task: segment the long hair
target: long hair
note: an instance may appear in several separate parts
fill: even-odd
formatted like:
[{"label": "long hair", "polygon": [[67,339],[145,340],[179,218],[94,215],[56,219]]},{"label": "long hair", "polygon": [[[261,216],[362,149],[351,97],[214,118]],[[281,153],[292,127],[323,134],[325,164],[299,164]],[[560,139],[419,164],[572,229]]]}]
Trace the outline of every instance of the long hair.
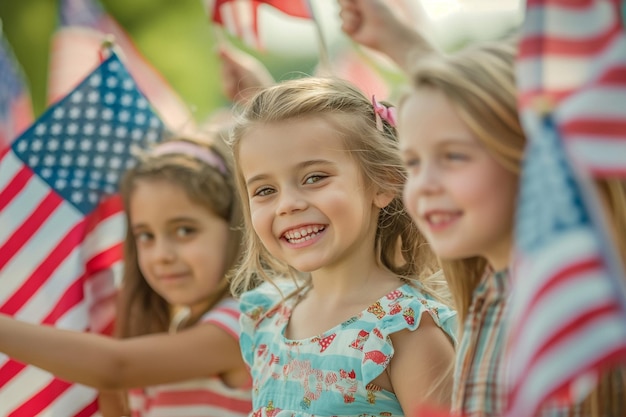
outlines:
[{"label": "long hair", "polygon": [[[123,338],[167,331],[170,323],[171,308],[165,299],[155,292],[146,281],[139,267],[136,243],[130,228],[131,222],[129,204],[136,184],[142,181],[162,180],[182,189],[192,201],[204,207],[229,223],[230,229],[228,236],[224,276],[208,299],[208,310],[230,293],[227,272],[235,266],[240,258],[242,237],[241,232],[241,208],[232,177],[232,161],[228,147],[217,137],[211,142],[206,139],[185,137],[173,140],[187,142],[209,149],[223,160],[229,170],[227,175],[205,162],[190,155],[179,153],[153,154],[149,150],[142,155],[138,164],[126,172],[121,182],[120,190],[126,213],[127,232],[124,244],[124,266],[122,283],[119,296],[116,330],[117,336]],[[193,325],[194,321],[188,321],[185,326]]]},{"label": "long hair", "polygon": [[[246,187],[241,171],[237,166],[240,141],[255,126],[297,119],[320,118],[332,126],[337,136],[359,166],[366,185],[375,189],[389,191],[393,194],[393,199],[389,205],[380,211],[377,228],[375,246],[379,263],[402,278],[420,280],[425,290],[435,296],[439,293],[434,289],[438,277],[442,283],[442,278],[433,275],[438,266],[424,238],[409,217],[402,201],[402,188],[406,178],[406,174],[399,157],[396,129],[385,121],[381,129],[377,129],[376,118],[371,101],[349,82],[334,78],[307,77],[300,79],[287,81],[264,90],[251,100],[239,116],[231,132],[230,143],[235,159],[237,185],[242,201],[247,201]],[[263,280],[272,282],[273,278],[287,276],[307,283],[311,275],[299,273],[269,253],[253,231],[249,204],[243,204],[245,227],[245,250],[243,260],[232,281],[232,293],[238,294],[255,286]]]},{"label": "long hair", "polygon": [[[453,55],[434,55],[420,60],[412,73],[412,88],[418,91],[423,88],[436,89],[448,98],[461,118],[490,153],[502,166],[516,174],[520,173],[526,139],[518,116],[515,70],[516,44],[512,41],[490,42],[471,46]],[[461,326],[467,316],[473,293],[487,268],[487,261],[479,256],[465,259],[441,261],[443,271],[459,314],[459,322]],[[622,260],[626,260],[626,196],[624,183],[617,180],[596,180],[597,185],[614,231],[614,241]],[[589,416],[625,415],[624,392],[619,393],[617,387],[624,386],[624,373],[618,371],[605,375],[599,387],[583,405]]]}]

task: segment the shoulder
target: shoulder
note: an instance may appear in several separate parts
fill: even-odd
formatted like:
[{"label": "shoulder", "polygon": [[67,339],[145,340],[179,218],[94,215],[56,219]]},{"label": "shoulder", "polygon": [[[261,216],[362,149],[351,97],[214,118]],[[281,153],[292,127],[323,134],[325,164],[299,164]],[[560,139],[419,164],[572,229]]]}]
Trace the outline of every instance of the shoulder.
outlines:
[{"label": "shoulder", "polygon": [[413,331],[419,328],[422,323],[425,312],[431,320],[424,321],[424,325],[434,324],[439,327],[456,343],[456,329],[457,323],[456,316],[456,312],[446,305],[423,293],[418,286],[410,284],[406,284],[390,293],[381,301],[381,306],[386,312],[380,323],[381,331],[388,334],[394,333],[403,330]]},{"label": "shoulder", "polygon": [[242,294],[239,301],[239,306],[242,316],[248,319],[257,320],[269,311],[280,304],[295,291],[299,288],[292,280],[285,279],[277,280],[272,283],[266,282],[253,289]]}]

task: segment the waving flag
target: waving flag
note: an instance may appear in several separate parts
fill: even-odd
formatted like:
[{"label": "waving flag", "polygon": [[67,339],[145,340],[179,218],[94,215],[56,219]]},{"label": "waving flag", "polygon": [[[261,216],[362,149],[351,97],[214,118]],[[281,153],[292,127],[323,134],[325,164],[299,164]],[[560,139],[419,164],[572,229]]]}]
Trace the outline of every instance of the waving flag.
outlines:
[{"label": "waving flag", "polygon": [[193,116],[183,101],[160,74],[147,61],[137,49],[130,38],[114,19],[107,15],[96,0],[60,0],[60,26],[54,35],[51,50],[48,98],[49,103],[53,103],[72,89],[91,71],[101,62],[99,54],[101,44],[106,36],[112,35],[115,43],[120,49],[126,65],[141,90],[152,104],[168,128],[178,131],[193,128]]},{"label": "waving flag", "polygon": [[270,6],[288,15],[295,17],[309,19],[313,19],[313,15],[311,11],[307,0],[205,0],[210,15],[213,22],[225,28],[234,35],[242,39],[251,45],[260,46],[258,23],[258,9],[260,5],[265,4]]},{"label": "waving flag", "polygon": [[[104,332],[111,326],[113,316],[114,274],[121,266],[125,223],[120,200],[116,193],[119,176],[136,162],[130,150],[135,146],[144,147],[161,139],[165,128],[116,55],[112,54],[72,91],[49,109],[2,153],[0,159],[0,311],[21,320],[81,331]],[[0,415],[10,417],[56,416],[63,417],[87,417],[97,414],[96,393],[93,389],[60,380],[41,370],[21,364],[0,354]]]},{"label": "waving flag", "polygon": [[548,115],[541,121],[529,114],[524,123],[530,141],[525,158],[517,218],[516,240],[519,258],[515,270],[510,312],[512,319],[507,360],[510,382],[509,417],[531,417],[546,399],[555,399],[568,405],[581,400],[595,387],[599,371],[626,359],[626,285],[620,264],[605,234],[602,216],[593,187],[570,161],[553,120]]},{"label": "waving flag", "polygon": [[25,82],[21,69],[17,63],[11,49],[10,45],[0,31],[0,151],[10,144],[12,140],[25,130],[33,120],[33,115],[30,94]]},{"label": "waving flag", "polygon": [[620,0],[590,0],[578,1],[556,0],[528,0],[518,63],[518,85],[520,92],[520,107],[525,110],[536,97],[547,97],[554,105],[554,119],[573,158],[596,176],[626,176],[626,91],[626,35],[621,17]]}]

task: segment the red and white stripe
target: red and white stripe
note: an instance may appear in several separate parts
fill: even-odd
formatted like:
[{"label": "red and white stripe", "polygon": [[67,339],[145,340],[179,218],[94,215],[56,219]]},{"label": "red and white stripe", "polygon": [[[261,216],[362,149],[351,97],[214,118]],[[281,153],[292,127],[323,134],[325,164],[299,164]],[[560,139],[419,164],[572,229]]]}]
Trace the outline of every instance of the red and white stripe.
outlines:
[{"label": "red and white stripe", "polygon": [[516,286],[510,314],[515,320],[510,330],[508,372],[508,379],[514,383],[510,388],[509,409],[507,417],[533,416],[536,409],[548,398],[560,399],[570,404],[581,400],[595,386],[597,370],[621,357],[626,356],[626,326],[624,320],[624,306],[617,295],[623,288],[615,287],[607,276],[604,259],[599,256],[601,251],[596,238],[585,230],[561,235],[560,240],[530,261],[521,259],[516,268]]},{"label": "red and white stripe", "polygon": [[528,0],[518,61],[518,85],[520,92],[520,106],[523,111],[532,111],[534,100],[539,97],[547,98],[554,108],[554,116],[572,157],[597,176],[626,176],[626,80],[626,35],[621,19],[620,0]]},{"label": "red and white stripe", "polygon": [[[17,158],[11,149],[7,149],[0,159],[0,273],[2,284],[0,288],[0,312],[11,315],[20,320],[84,332],[111,333],[114,314],[115,278],[120,272],[122,257],[121,243],[124,237],[125,225],[119,198],[114,198],[102,203],[90,216],[85,217],[71,205],[66,202]],[[80,417],[97,415],[96,390],[62,381],[43,371],[0,356],[0,415],[15,417],[46,416]]]}]

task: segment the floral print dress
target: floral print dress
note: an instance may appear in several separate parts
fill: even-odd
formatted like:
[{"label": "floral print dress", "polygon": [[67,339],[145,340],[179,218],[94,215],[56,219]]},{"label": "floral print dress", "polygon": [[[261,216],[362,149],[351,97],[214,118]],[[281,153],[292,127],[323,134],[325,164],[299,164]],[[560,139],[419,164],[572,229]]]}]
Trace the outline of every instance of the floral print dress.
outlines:
[{"label": "floral print dress", "polygon": [[[293,308],[300,297],[282,298],[276,287],[266,283],[242,295],[240,306],[242,313],[240,318],[241,332],[240,343],[244,359],[251,369],[253,380],[253,417],[324,416],[404,416],[403,411],[395,395],[370,383],[385,370],[394,353],[389,335],[405,329],[414,330],[418,328],[422,313],[429,313],[436,324],[455,341],[456,313],[444,305],[424,295],[414,286],[405,284],[381,298],[356,316],[315,337],[299,340],[290,340],[283,336]],[[284,295],[288,295],[296,289],[295,283],[289,282],[277,284]]]}]

